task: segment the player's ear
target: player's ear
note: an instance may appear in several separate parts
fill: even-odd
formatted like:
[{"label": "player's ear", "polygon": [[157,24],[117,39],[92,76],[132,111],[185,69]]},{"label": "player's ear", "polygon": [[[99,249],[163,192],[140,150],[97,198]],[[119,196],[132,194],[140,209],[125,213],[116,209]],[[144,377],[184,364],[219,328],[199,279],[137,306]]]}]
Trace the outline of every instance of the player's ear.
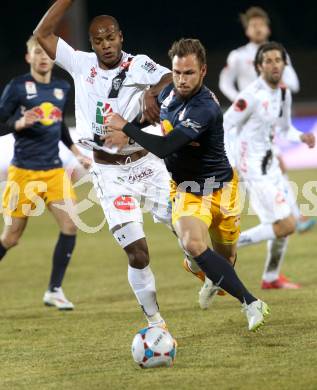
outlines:
[{"label": "player's ear", "polygon": [[25,60],[29,65],[30,63],[30,54],[27,52],[25,55]]},{"label": "player's ear", "polygon": [[206,76],[207,70],[207,64],[203,64],[205,65],[202,65],[201,70],[201,74],[204,78]]},{"label": "player's ear", "polygon": [[123,40],[123,35],[121,29],[119,32],[120,41],[122,44]]}]

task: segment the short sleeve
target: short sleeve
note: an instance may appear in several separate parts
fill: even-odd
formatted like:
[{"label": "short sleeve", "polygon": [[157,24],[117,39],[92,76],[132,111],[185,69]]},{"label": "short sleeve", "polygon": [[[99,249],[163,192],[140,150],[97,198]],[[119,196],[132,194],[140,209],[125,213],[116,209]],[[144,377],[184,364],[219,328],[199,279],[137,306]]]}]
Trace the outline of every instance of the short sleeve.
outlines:
[{"label": "short sleeve", "polygon": [[180,130],[193,140],[197,138],[206,130],[216,122],[217,111],[208,106],[203,106],[196,104],[188,107],[184,114],[183,118],[181,118],[180,122],[174,129]]},{"label": "short sleeve", "polygon": [[77,72],[76,71],[79,63],[81,62],[79,60],[80,54],[84,52],[82,52],[74,50],[70,45],[63,40],[64,39],[59,38],[58,41],[57,46],[55,63],[64,69],[69,73],[72,75]]},{"label": "short sleeve", "polygon": [[241,127],[248,119],[252,113],[253,109],[256,104],[256,99],[251,93],[247,91],[242,91],[237,97],[233,103],[225,113],[224,116],[224,130],[230,130],[231,128],[236,126]]},{"label": "short sleeve", "polygon": [[19,99],[17,88],[17,86],[14,80],[13,80],[8,84],[7,84],[4,90],[0,99],[0,116],[1,120],[6,120],[13,115],[20,104]]},{"label": "short sleeve", "polygon": [[128,72],[128,77],[132,82],[136,84],[147,85],[154,85],[158,83],[165,74],[170,73],[170,70],[156,63],[146,55],[137,55],[133,59]]}]

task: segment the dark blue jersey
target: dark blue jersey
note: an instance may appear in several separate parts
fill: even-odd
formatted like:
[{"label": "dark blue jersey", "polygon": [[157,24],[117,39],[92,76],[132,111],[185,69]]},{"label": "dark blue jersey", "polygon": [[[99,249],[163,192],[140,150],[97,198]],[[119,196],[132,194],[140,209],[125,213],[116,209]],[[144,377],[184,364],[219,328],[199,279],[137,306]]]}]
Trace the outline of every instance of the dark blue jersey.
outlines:
[{"label": "dark blue jersey", "polygon": [[63,118],[63,112],[66,100],[70,87],[69,83],[61,79],[52,78],[51,82],[47,84],[37,82],[30,74],[26,74],[13,79],[6,87],[0,99],[0,120],[5,121],[10,120],[10,122],[17,120],[22,116],[24,110],[34,109],[40,119],[33,126],[14,133],[15,142],[14,147],[14,156],[11,163],[20,168],[35,170],[46,170],[61,167],[62,163],[59,157],[59,149],[58,144],[61,138],[61,126]]},{"label": "dark blue jersey", "polygon": [[174,181],[178,184],[185,182],[197,182],[191,188],[187,188],[186,191],[198,194],[208,193],[222,187],[224,182],[228,182],[232,179],[233,173],[225,152],[224,143],[223,116],[218,103],[214,95],[208,88],[204,86],[193,96],[189,99],[185,100],[179,97],[173,87],[173,85],[169,85],[159,95],[158,100],[161,107],[160,119],[163,132],[167,134],[171,131],[177,131],[182,132],[193,141],[165,158],[165,163],[168,170],[171,174]]}]

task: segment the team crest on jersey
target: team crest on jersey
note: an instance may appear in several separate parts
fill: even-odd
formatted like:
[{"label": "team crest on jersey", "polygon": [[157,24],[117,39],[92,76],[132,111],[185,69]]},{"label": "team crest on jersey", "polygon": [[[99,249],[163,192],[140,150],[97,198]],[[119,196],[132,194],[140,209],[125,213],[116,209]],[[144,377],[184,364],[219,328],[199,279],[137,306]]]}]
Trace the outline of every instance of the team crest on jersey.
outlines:
[{"label": "team crest on jersey", "polygon": [[25,84],[26,93],[29,95],[32,95],[37,94],[37,90],[35,82],[31,81],[26,81]]},{"label": "team crest on jersey", "polygon": [[116,91],[118,91],[120,88],[123,82],[122,78],[118,76],[119,77],[115,77],[112,81],[112,88]]},{"label": "team crest on jersey", "polygon": [[62,100],[64,97],[64,91],[62,89],[58,88],[54,88],[53,94],[58,100]]},{"label": "team crest on jersey", "polygon": [[155,63],[148,61],[146,61],[142,66],[141,64],[141,68],[142,68],[149,73],[154,73],[156,71],[157,67]]},{"label": "team crest on jersey", "polygon": [[247,101],[244,99],[239,99],[235,102],[234,106],[234,110],[238,112],[240,112],[244,111],[247,107]]}]

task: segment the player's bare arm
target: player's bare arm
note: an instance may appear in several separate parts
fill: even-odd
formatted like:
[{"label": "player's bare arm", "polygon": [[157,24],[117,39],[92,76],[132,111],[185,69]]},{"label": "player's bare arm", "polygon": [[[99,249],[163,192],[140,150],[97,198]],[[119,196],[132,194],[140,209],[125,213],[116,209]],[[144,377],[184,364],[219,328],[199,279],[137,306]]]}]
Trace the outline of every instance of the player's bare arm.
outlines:
[{"label": "player's bare arm", "polygon": [[156,99],[162,89],[169,84],[172,83],[172,73],[167,73],[169,74],[165,74],[157,84],[146,91],[144,95],[144,107],[142,122],[146,121],[152,124],[159,123],[159,116],[160,110],[158,105]]},{"label": "player's bare arm", "polygon": [[75,144],[74,144],[69,148],[77,159],[80,164],[86,169],[90,169],[92,162],[91,158],[88,157],[82,154]]},{"label": "player's bare arm", "polygon": [[55,60],[58,38],[55,34],[55,31],[59,23],[68,9],[69,9],[73,2],[73,0],[57,0],[48,10],[37,26],[33,33],[36,37],[41,45],[50,57],[51,59]]}]

